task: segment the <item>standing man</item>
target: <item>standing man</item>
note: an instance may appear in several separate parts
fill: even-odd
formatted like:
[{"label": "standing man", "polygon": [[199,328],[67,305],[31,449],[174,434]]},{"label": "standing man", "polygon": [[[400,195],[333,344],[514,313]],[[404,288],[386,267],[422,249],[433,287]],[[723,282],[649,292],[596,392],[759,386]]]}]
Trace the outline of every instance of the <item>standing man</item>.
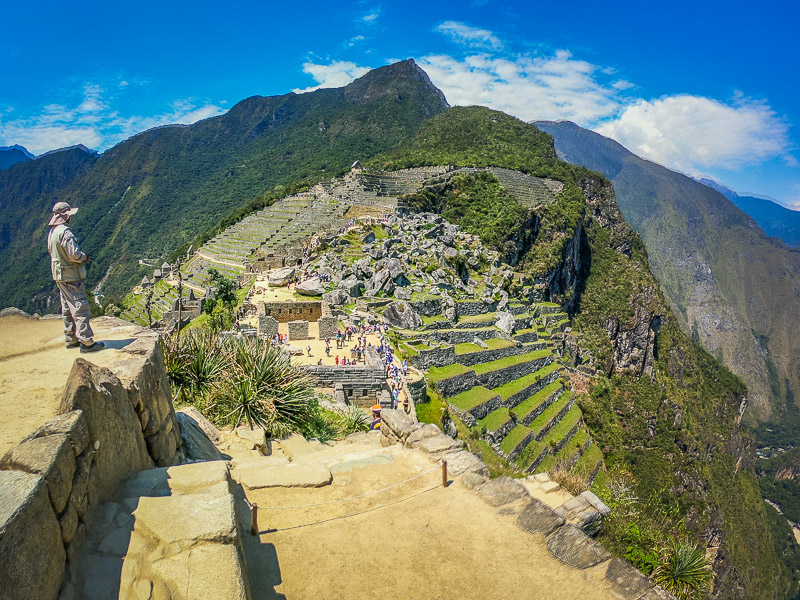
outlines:
[{"label": "standing man", "polygon": [[81,251],[69,226],[71,216],[77,212],[78,208],[71,208],[67,202],[57,202],[53,208],[53,215],[49,223],[50,229],[47,242],[49,253],[51,257],[51,273],[60,293],[63,322],[67,348],[74,348],[79,346],[82,353],[102,350],[105,346],[103,342],[95,342],[90,324],[90,308],[84,285],[86,274],[86,265],[89,261],[89,256]]}]

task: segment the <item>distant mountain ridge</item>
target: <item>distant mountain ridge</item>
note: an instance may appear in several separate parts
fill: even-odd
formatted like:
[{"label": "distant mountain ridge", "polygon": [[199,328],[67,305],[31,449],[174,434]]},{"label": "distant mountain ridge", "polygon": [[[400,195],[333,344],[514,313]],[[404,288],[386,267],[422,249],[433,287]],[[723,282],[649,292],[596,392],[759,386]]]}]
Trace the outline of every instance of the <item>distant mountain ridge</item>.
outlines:
[{"label": "distant mountain ridge", "polygon": [[569,122],[536,122],[537,126],[553,135],[559,157],[601,172],[611,179],[625,219],[642,235],[654,271],[685,330],[690,332],[745,380],[749,390],[748,420],[752,423],[768,421],[788,439],[800,432],[800,421],[793,398],[800,397],[800,376],[797,365],[800,354],[800,339],[793,332],[800,317],[800,253],[766,236],[752,219],[720,193],[703,184],[634,155],[616,142]]},{"label": "distant mountain ridge", "polygon": [[[162,259],[191,242],[199,233],[217,226],[222,218],[251,199],[293,182],[313,182],[345,172],[355,158],[365,159],[390,150],[412,136],[424,119],[449,108],[444,96],[412,59],[373,70],[345,87],[268,97],[254,96],[238,103],[226,113],[185,127],[165,127],[140,133],[99,155],[80,147],[54,152],[0,172],[0,260],[5,266],[0,272],[0,306],[15,305],[30,311],[46,311],[54,301],[44,249],[45,226],[53,201],[64,200],[82,208],[73,221],[76,233],[91,257],[89,283],[93,286],[103,279],[104,294],[123,294],[146,273],[137,266],[138,258]],[[51,169],[61,169],[57,177],[50,178]]]},{"label": "distant mountain ridge", "polygon": [[25,148],[19,145],[15,145],[11,146],[4,146],[0,147],[0,171],[8,168],[14,164],[31,160],[36,157]]},{"label": "distant mountain ridge", "polygon": [[800,247],[800,211],[788,209],[771,200],[750,195],[740,195],[735,191],[710,179],[702,178],[698,181],[720,192],[744,212],[754,219],[767,235],[778,238],[790,247]]}]

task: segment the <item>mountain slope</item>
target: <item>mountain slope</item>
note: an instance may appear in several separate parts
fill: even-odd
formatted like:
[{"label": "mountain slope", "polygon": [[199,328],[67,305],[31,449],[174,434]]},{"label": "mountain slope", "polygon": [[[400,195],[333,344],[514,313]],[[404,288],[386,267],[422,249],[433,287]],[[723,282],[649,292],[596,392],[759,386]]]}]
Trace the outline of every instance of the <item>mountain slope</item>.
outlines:
[{"label": "mountain slope", "polygon": [[793,247],[800,247],[800,212],[788,209],[774,202],[765,199],[748,196],[735,195],[731,200],[738,208],[753,218],[768,236],[778,238],[788,246]]},{"label": "mountain slope", "polygon": [[[73,221],[77,236],[92,257],[89,279],[91,286],[104,279],[103,294],[122,294],[145,273],[136,267],[137,259],[150,258],[160,262],[177,248],[186,245],[200,233],[217,225],[222,218],[251,198],[262,196],[276,186],[301,181],[315,182],[321,178],[342,173],[357,158],[365,158],[390,149],[414,134],[423,119],[448,109],[444,97],[412,59],[371,71],[344,88],[318,90],[312,93],[249,98],[235,105],[227,114],[186,126],[167,126],[139,134],[99,155],[88,170],[58,191],[61,198],[82,208]],[[35,226],[18,227],[18,222],[46,224],[50,196],[46,193],[47,176],[39,159],[22,165],[28,168],[4,171],[5,185],[0,185],[0,204],[13,208],[0,214],[0,231],[7,231],[8,243],[0,251],[0,264],[6,265],[0,272],[0,306],[14,304],[33,311],[46,309],[45,295],[52,289],[47,262],[42,257],[40,236],[31,236]]]},{"label": "mountain slope", "polygon": [[616,142],[567,122],[542,122],[537,125],[554,136],[558,155],[566,160],[598,170],[611,179],[625,218],[642,235],[652,267],[683,328],[697,338],[745,381],[749,389],[747,418],[752,422],[768,421],[781,428],[788,440],[800,431],[800,420],[791,400],[800,383],[796,366],[800,351],[800,341],[794,333],[794,326],[800,316],[800,253],[766,236],[750,218],[718,192],[689,178],[633,155]]},{"label": "mountain slope", "polygon": [[24,147],[16,145],[15,146],[5,147],[0,147],[0,170],[6,169],[19,162],[25,162],[34,158]]},{"label": "mountain slope", "polygon": [[[606,374],[592,381],[578,398],[593,438],[604,451],[611,476],[618,482],[629,482],[642,502],[636,505],[642,520],[603,532],[604,543],[622,555],[631,546],[646,553],[650,547],[644,539],[665,523],[661,510],[675,511],[696,541],[715,547],[714,569],[716,577],[713,599],[784,598],[793,588],[791,581],[781,577],[772,537],[767,532],[767,519],[753,469],[752,440],[738,428],[745,391],[741,381],[681,331],[651,271],[641,240],[623,219],[608,180],[596,173],[555,159],[551,141],[532,126],[504,114],[481,107],[456,107],[425,122],[415,139],[369,162],[373,168],[417,167],[441,165],[506,167],[561,182],[564,186],[553,202],[531,209],[523,239],[512,237],[501,244],[515,243],[522,255],[517,268],[530,276],[517,287],[508,283],[509,295],[520,294],[530,283],[537,294],[570,306],[573,338],[579,355]],[[456,191],[434,185],[430,193],[407,198],[412,207],[445,209],[465,229],[491,242],[494,231],[479,220],[469,219],[469,210],[484,211],[486,200],[475,189]],[[631,530],[650,531],[637,538]]]},{"label": "mountain slope", "polygon": [[794,247],[800,246],[800,211],[791,210],[769,199],[750,196],[742,196],[733,190],[710,179],[701,178],[697,180],[721,193],[755,221],[768,236],[780,238],[787,246]]}]

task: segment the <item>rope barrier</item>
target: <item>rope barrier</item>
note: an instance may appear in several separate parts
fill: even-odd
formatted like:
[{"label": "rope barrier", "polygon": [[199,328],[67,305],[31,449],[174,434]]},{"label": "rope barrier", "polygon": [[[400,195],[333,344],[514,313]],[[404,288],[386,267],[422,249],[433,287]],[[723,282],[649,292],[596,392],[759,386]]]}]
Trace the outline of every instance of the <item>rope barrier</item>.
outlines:
[{"label": "rope barrier", "polygon": [[[369,508],[359,512],[333,517],[319,521],[281,528],[268,529],[263,533],[275,533],[279,531],[284,531],[317,525],[351,517],[357,516],[368,513],[401,503],[431,491],[439,489],[438,485],[417,492],[407,497],[396,500],[377,506]],[[257,528],[252,531],[254,536],[260,533]]]},{"label": "rope barrier", "polygon": [[441,463],[428,470],[422,472],[408,479],[377,490],[370,491],[363,494],[342,499],[338,499],[310,504],[302,505],[270,506],[257,508],[267,510],[278,509],[293,509],[306,508],[356,500],[385,491],[389,490],[421,477],[426,474],[438,469],[442,468]]}]

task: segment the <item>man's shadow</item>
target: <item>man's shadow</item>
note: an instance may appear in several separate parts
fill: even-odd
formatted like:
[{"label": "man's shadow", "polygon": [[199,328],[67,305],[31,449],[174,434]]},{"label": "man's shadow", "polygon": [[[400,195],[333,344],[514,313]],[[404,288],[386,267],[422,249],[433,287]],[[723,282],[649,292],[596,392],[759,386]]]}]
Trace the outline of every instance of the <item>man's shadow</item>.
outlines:
[{"label": "man's shadow", "polygon": [[275,591],[275,587],[282,583],[280,567],[275,546],[271,543],[265,543],[261,541],[259,536],[251,534],[249,527],[251,520],[250,510],[244,500],[245,496],[240,484],[234,484],[234,491],[238,520],[242,527],[242,545],[244,553],[245,566],[253,600],[286,600],[286,596]]}]

